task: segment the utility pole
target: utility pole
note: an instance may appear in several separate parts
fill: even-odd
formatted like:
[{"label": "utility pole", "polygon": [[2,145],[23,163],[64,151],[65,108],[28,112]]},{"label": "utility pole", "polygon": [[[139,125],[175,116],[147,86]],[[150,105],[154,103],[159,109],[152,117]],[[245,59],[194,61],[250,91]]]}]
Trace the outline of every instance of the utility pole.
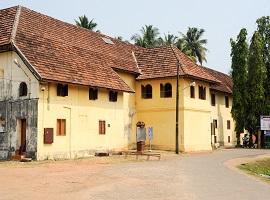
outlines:
[{"label": "utility pole", "polygon": [[176,136],[175,134],[176,138],[176,142],[175,145],[176,143],[175,152],[177,154],[179,154],[179,72],[180,64],[178,60],[177,63],[177,75],[176,90]]}]

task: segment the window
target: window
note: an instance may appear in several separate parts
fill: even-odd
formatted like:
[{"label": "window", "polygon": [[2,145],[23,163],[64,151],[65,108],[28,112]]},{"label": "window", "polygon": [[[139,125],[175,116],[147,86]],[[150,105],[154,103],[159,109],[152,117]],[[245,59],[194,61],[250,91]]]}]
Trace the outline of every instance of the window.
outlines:
[{"label": "window", "polygon": [[211,95],[211,105],[214,106],[215,106],[216,103],[215,98],[215,94],[213,92]]},{"label": "window", "polygon": [[89,100],[94,100],[98,99],[98,89],[90,88],[89,89]]},{"label": "window", "polygon": [[25,96],[27,96],[27,84],[25,82],[21,82],[19,86],[19,95],[20,97]]},{"label": "window", "polygon": [[169,83],[164,84],[166,85],[160,84],[160,96],[161,98],[165,98],[172,97],[172,85]]},{"label": "window", "polygon": [[57,135],[60,136],[65,136],[66,134],[66,119],[57,119]]},{"label": "window", "polygon": [[144,99],[152,99],[152,86],[149,84],[148,84],[145,86],[141,85],[141,97]]},{"label": "window", "polygon": [[117,98],[118,92],[114,91],[110,91],[109,94],[109,101],[114,102],[118,101],[117,100]]},{"label": "window", "polygon": [[214,143],[217,143],[217,136],[215,134],[214,139]]},{"label": "window", "polygon": [[227,96],[225,96],[225,104],[226,108],[229,108],[229,97]]},{"label": "window", "polygon": [[102,37],[102,40],[107,44],[114,44],[112,40],[109,38]]},{"label": "window", "polygon": [[217,120],[213,120],[214,126],[216,129],[217,127]]},{"label": "window", "polygon": [[195,98],[195,87],[194,86],[190,86],[190,98]]},{"label": "window", "polygon": [[230,120],[227,120],[227,128],[229,131],[230,127]]},{"label": "window", "polygon": [[229,135],[228,137],[228,143],[230,143],[231,142],[230,137]]},{"label": "window", "polygon": [[99,120],[99,134],[104,135],[106,132],[106,122],[103,120]]},{"label": "window", "polygon": [[206,88],[202,86],[199,86],[199,99],[205,100],[206,98]]},{"label": "window", "polygon": [[68,85],[66,84],[57,84],[57,96],[62,96],[63,97],[68,96]]}]

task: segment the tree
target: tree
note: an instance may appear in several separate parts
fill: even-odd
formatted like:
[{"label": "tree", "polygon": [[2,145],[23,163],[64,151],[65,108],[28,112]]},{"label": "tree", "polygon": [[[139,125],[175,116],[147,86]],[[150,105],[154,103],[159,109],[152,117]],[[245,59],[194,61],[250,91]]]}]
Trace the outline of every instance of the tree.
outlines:
[{"label": "tree", "polygon": [[134,40],[135,44],[142,47],[148,47],[146,48],[158,46],[158,38],[159,32],[158,28],[157,28],[152,25],[146,25],[140,30],[141,34],[142,35],[136,34],[131,37],[131,40]]},{"label": "tree", "polygon": [[177,41],[177,37],[174,35],[169,33],[166,35],[164,35],[164,38],[160,37],[159,37],[158,41],[159,45],[171,45],[171,44],[175,45]]},{"label": "tree", "polygon": [[[263,41],[261,35],[256,30],[251,40],[250,49],[249,47],[248,69],[247,92],[247,97],[246,118],[246,128],[249,132],[251,137],[254,132],[255,134],[259,129],[259,121],[260,115],[264,114],[265,91],[264,84],[266,80],[266,68],[264,63],[263,54]],[[251,138],[250,136],[250,145],[252,142]]]},{"label": "tree", "polygon": [[192,50],[187,48],[186,47],[186,43],[184,39],[182,38],[178,38],[176,44],[175,44],[178,49],[186,55],[192,60],[195,62],[197,62],[197,60],[196,56],[192,55]]},{"label": "tree", "polygon": [[[94,30],[96,29],[97,25],[98,24],[94,22],[94,19],[93,19],[89,21],[89,20],[84,14],[83,16],[79,16],[79,20],[75,20],[77,26],[78,26],[91,30],[95,31]],[[96,31],[99,32],[99,30]]]},{"label": "tree", "polygon": [[261,36],[262,37],[263,45],[263,60],[265,64],[267,72],[267,78],[265,82],[265,98],[266,96],[265,103],[265,114],[270,115],[270,73],[270,16],[266,16],[268,17],[262,17],[258,19],[257,18],[256,24],[257,22],[257,30]]},{"label": "tree", "polygon": [[246,115],[245,109],[247,104],[246,99],[247,94],[246,93],[247,73],[248,51],[247,36],[247,32],[245,28],[241,29],[236,41],[232,39],[230,40],[231,44],[231,56],[232,60],[231,69],[231,75],[233,82],[233,95],[232,111],[231,109],[232,116],[235,122],[235,129],[237,140],[237,146],[240,146],[240,133],[244,132],[245,124],[245,113]]},{"label": "tree", "polygon": [[189,27],[186,34],[181,33],[182,37],[180,40],[180,44],[181,42],[183,46],[183,48],[179,50],[181,50],[189,56],[196,58],[196,59],[202,66],[202,62],[205,61],[206,63],[206,53],[207,49],[203,46],[208,43],[206,39],[202,39],[202,37],[205,31],[204,29],[200,29],[193,27],[191,28]]}]

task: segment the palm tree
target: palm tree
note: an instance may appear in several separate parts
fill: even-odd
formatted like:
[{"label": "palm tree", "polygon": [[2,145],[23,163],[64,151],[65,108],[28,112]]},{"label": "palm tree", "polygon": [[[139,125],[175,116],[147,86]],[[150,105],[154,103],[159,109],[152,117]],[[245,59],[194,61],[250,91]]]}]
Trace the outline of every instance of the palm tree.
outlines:
[{"label": "palm tree", "polygon": [[152,25],[146,25],[140,30],[141,34],[142,35],[136,34],[131,37],[131,40],[134,40],[135,44],[139,46],[146,47],[154,47],[158,45],[158,38],[159,32],[158,28],[157,28]]},{"label": "palm tree", "polygon": [[[93,19],[89,21],[89,20],[84,14],[83,16],[79,16],[79,20],[75,20],[77,26],[78,26],[91,30],[95,30],[97,26],[97,23],[94,22],[94,19]],[[97,32],[99,32],[98,29]]]},{"label": "palm tree", "polygon": [[178,43],[177,47],[189,56],[195,58],[202,66],[202,62],[205,61],[206,63],[206,53],[207,49],[203,46],[208,43],[206,39],[202,39],[203,34],[205,31],[204,29],[200,29],[193,27],[191,28],[189,27],[186,34],[181,33],[182,37]]},{"label": "palm tree", "polygon": [[173,44],[175,45],[177,41],[177,37],[175,35],[167,33],[169,34],[165,35],[164,34],[164,38],[160,37],[158,40],[159,45],[169,45]]}]

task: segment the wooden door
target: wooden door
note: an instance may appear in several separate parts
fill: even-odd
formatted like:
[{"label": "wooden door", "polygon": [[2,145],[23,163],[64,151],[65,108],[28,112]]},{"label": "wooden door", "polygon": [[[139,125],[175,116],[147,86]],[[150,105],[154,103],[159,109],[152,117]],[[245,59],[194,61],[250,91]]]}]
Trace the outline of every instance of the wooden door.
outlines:
[{"label": "wooden door", "polygon": [[21,119],[21,141],[20,154],[24,154],[22,153],[26,152],[26,119]]}]

